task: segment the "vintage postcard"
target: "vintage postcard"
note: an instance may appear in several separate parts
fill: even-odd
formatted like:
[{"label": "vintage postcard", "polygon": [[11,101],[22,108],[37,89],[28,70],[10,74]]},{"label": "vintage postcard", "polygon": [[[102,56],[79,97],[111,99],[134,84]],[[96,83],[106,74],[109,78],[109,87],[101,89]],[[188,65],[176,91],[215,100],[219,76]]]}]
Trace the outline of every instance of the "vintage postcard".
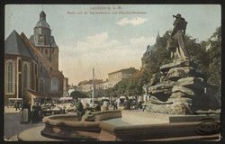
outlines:
[{"label": "vintage postcard", "polygon": [[4,24],[5,28],[4,45],[4,141],[11,141],[151,141],[221,141],[221,123],[220,119],[221,107],[221,4],[215,4],[153,4],[48,4],[6,4],[4,8],[5,15]]}]

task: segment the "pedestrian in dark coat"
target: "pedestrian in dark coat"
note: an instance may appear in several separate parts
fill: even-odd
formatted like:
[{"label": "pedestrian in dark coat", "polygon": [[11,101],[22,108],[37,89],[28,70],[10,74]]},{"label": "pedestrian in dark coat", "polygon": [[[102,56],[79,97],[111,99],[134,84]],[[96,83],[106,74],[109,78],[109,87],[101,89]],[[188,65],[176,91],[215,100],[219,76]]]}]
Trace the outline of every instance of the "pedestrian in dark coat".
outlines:
[{"label": "pedestrian in dark coat", "polygon": [[127,96],[124,104],[124,110],[130,110],[131,103],[128,97]]},{"label": "pedestrian in dark coat", "polygon": [[82,105],[81,101],[79,101],[77,97],[74,99],[74,103],[76,108],[78,119],[79,120],[81,120],[81,118],[84,114],[83,103]]},{"label": "pedestrian in dark coat", "polygon": [[20,103],[21,102],[17,101],[15,103],[16,112],[18,108],[19,111],[20,109]]}]

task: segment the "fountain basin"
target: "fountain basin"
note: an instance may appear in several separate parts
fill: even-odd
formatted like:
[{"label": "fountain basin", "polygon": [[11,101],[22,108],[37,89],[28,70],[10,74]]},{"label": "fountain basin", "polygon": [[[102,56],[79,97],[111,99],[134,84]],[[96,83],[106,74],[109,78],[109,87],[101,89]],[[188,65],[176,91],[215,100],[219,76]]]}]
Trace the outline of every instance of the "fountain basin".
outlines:
[{"label": "fountain basin", "polygon": [[99,127],[99,122],[94,121],[92,122],[78,121],[77,116],[76,114],[68,114],[70,115],[65,114],[64,115],[60,115],[45,117],[43,120],[44,124],[45,122],[45,126],[44,128],[41,132],[42,135],[47,137],[60,139],[73,140],[78,140],[82,139],[87,140],[95,140],[100,132],[101,130]]},{"label": "fountain basin", "polygon": [[126,111],[122,111],[123,117],[121,117],[121,111],[108,111],[106,112],[102,112],[96,113],[94,119],[90,119],[87,121],[76,121],[76,114],[70,115],[67,114],[61,115],[50,116],[43,119],[43,122],[46,122],[44,126],[28,129],[18,134],[18,141],[86,141],[184,141],[195,140],[214,141],[218,141],[220,138],[220,115],[216,114],[210,115],[170,115],[154,113]]},{"label": "fountain basin", "polygon": [[118,118],[122,117],[121,111],[119,110],[115,110],[111,111],[99,112],[94,112],[92,113],[93,117],[90,119],[86,119],[78,122],[78,118],[76,113],[70,114],[65,114],[55,115],[44,117],[42,121],[46,124],[43,130],[41,130],[41,135],[45,137],[50,138],[65,140],[83,140],[87,141],[92,140],[96,141],[101,130],[100,126],[100,121],[114,118]]}]

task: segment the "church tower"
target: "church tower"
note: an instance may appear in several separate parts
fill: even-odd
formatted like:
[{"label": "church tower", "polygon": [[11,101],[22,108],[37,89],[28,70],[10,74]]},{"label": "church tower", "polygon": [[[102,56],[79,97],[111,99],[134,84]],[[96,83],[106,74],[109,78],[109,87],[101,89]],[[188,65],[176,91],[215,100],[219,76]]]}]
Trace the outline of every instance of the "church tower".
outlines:
[{"label": "church tower", "polygon": [[34,32],[32,36],[30,37],[30,41],[34,44],[43,55],[44,56],[49,60],[53,67],[50,69],[54,69],[58,70],[58,58],[59,50],[57,45],[55,41],[53,36],[51,35],[51,31],[50,26],[47,22],[46,19],[46,15],[44,11],[41,11],[39,20],[34,28]]}]

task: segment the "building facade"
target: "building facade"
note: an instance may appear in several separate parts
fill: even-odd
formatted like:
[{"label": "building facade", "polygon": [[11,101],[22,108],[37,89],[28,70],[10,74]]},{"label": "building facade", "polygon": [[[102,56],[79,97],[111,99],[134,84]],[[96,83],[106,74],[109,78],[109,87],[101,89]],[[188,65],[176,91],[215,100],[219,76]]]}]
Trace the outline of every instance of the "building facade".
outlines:
[{"label": "building facade", "polygon": [[5,99],[5,104],[7,104],[8,98],[27,98],[27,91],[30,90],[34,92],[40,93],[44,96],[49,97],[58,97],[62,96],[66,88],[65,79],[63,73],[58,70],[58,56],[59,50],[57,46],[53,36],[51,36],[51,30],[49,25],[46,21],[46,14],[42,11],[40,14],[40,18],[38,22],[34,28],[34,34],[28,39],[23,32],[20,36],[15,30],[6,38],[5,43],[5,53],[4,57],[5,77],[4,87],[5,89],[4,93]]},{"label": "building facade", "polygon": [[79,82],[78,86],[80,90],[80,91],[85,92],[89,92],[93,90],[93,86],[95,83],[95,89],[98,90],[103,89],[101,90],[109,88],[105,85],[107,85],[107,81],[104,81],[99,79],[95,79],[94,83],[93,85],[93,80],[87,80]]},{"label": "building facade", "polygon": [[138,70],[132,67],[131,68],[123,69],[122,69],[118,71],[113,72],[108,74],[108,88],[112,88],[113,87],[119,82],[124,79],[130,78],[134,73],[138,71]]}]

